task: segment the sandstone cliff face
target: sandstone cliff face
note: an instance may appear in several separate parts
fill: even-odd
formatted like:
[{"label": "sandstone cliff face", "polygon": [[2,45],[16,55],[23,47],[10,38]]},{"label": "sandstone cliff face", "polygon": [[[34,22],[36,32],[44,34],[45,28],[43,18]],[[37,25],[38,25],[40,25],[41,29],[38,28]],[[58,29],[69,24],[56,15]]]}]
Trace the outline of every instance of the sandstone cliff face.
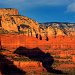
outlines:
[{"label": "sandstone cliff face", "polygon": [[13,8],[0,8],[0,16],[5,15],[18,15],[19,13],[17,9]]},{"label": "sandstone cliff face", "polygon": [[22,33],[26,35],[30,36],[34,35],[33,36],[37,35],[35,34],[38,33],[39,24],[33,20],[25,16],[19,15],[18,10],[16,9],[11,9],[7,8],[9,9],[0,9],[0,13],[1,11],[0,16],[0,28],[4,30],[8,31],[8,33],[14,33],[15,35],[15,31],[17,33]]},{"label": "sandstone cliff face", "polygon": [[55,37],[56,38],[58,36],[75,36],[75,24],[73,23],[63,23],[59,22],[49,23],[40,23],[40,24],[33,20],[25,16],[19,15],[18,10],[17,9],[13,9],[9,8],[7,9],[0,9],[0,13],[1,11],[0,16],[0,33],[3,33],[1,32],[6,33],[15,33],[13,34],[17,33],[24,34],[28,36],[32,36],[37,38],[41,40],[47,40],[48,41],[50,37]]}]

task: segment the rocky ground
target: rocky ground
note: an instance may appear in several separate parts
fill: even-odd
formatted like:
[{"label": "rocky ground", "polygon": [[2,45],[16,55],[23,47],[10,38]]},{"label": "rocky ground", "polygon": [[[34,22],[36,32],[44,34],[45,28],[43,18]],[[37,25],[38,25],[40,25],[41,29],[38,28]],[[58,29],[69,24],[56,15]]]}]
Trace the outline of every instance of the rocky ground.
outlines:
[{"label": "rocky ground", "polygon": [[[51,39],[50,37],[51,41],[47,41],[43,40],[39,41],[38,39],[33,37],[29,37],[29,38],[23,35],[19,35],[21,36],[18,35],[15,37],[15,35],[10,37],[14,37],[16,38],[13,39],[13,38],[8,39],[10,35],[9,36],[4,35],[4,37],[2,36],[3,37],[2,40],[2,45],[5,47],[3,48],[7,47],[7,49],[3,50],[0,51],[0,52],[3,56],[4,54],[6,58],[7,59],[11,61],[13,61],[14,65],[15,65],[19,68],[26,72],[27,75],[31,75],[29,74],[34,75],[59,75],[55,73],[53,73],[47,72],[46,68],[44,66],[43,68],[42,62],[31,59],[27,56],[23,56],[16,54],[12,53],[17,49],[15,48],[20,46],[22,47],[26,47],[28,51],[28,54],[30,49],[31,50],[35,48],[35,51],[36,51],[37,46],[41,52],[45,54],[48,53],[53,57],[54,61],[51,66],[54,68],[54,69],[63,71],[64,73],[68,73],[68,75],[75,75],[75,71],[74,73],[75,67],[75,43],[74,38],[70,38],[66,37],[65,39],[65,36],[63,40],[63,38],[57,39],[60,37]],[[34,54],[36,52],[33,51],[31,52],[30,52],[33,56]],[[3,38],[6,36],[6,39],[3,40]],[[20,43],[16,42],[18,41],[19,39]],[[64,75],[66,74],[58,74],[60,75]],[[17,38],[18,38],[17,36],[21,37],[18,39]],[[23,39],[21,40],[20,38],[22,37]],[[23,38],[24,40],[25,38],[25,44],[24,42]],[[5,40],[9,39],[8,40],[8,41]],[[13,40],[12,43],[11,40]],[[17,39],[17,41],[15,40]],[[28,41],[29,40],[31,41]],[[10,44],[11,43],[11,46]]]}]

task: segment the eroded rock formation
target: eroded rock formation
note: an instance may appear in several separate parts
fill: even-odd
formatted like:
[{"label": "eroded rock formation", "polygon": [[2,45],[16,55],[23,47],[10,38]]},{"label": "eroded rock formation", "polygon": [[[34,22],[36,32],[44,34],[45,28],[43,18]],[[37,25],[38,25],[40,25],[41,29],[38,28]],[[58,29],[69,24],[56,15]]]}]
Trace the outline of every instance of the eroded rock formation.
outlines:
[{"label": "eroded rock formation", "polygon": [[23,33],[29,36],[29,35],[32,36],[32,35],[35,36],[36,34],[37,33],[38,33],[39,24],[33,20],[25,16],[19,15],[18,10],[16,9],[12,9],[6,8],[8,9],[0,9],[0,13],[1,11],[0,16],[0,26],[1,30],[6,31],[3,33]]},{"label": "eroded rock formation", "polygon": [[8,33],[13,34],[11,33],[15,34],[18,33],[27,35],[28,36],[32,36],[37,38],[41,40],[47,40],[47,42],[50,38],[51,37],[55,37],[56,38],[58,36],[74,36],[75,34],[75,27],[74,29],[75,25],[74,23],[67,23],[55,22],[51,23],[53,22],[45,23],[39,23],[25,16],[20,15],[17,9],[9,8],[5,8],[7,9],[0,9],[0,13],[1,11],[0,16],[0,32],[1,34],[6,33]]}]

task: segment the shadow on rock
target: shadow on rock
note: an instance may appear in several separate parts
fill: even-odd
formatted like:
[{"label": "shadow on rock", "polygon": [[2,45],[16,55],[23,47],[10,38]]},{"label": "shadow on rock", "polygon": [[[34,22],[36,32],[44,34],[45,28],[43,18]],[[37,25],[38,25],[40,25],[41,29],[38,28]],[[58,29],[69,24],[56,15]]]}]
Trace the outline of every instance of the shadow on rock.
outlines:
[{"label": "shadow on rock", "polygon": [[4,55],[0,54],[0,71],[2,75],[25,75],[26,72],[23,71],[16,67],[13,63],[13,62],[7,59],[6,58]]},{"label": "shadow on rock", "polygon": [[66,74],[64,73],[60,70],[56,70],[52,68],[52,64],[54,63],[54,59],[53,58],[50,54],[51,53],[45,53],[43,52],[38,48],[29,49],[24,47],[21,47],[17,48],[14,52],[14,53],[24,56],[28,57],[32,60],[38,61],[42,62],[43,67],[49,72],[51,73],[60,74]]}]

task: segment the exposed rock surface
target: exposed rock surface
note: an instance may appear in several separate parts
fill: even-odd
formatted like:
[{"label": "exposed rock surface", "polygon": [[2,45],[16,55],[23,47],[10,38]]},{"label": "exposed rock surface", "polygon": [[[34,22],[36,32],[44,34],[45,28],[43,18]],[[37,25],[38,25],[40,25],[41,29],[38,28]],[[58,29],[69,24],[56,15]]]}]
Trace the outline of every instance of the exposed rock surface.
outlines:
[{"label": "exposed rock surface", "polygon": [[[74,36],[75,34],[75,23],[71,23],[57,22],[49,22],[45,23],[40,23],[42,28],[45,29],[49,37],[50,36],[55,36],[53,37],[60,36]],[[43,25],[44,25],[44,26],[43,27]]]},{"label": "exposed rock surface", "polygon": [[0,16],[5,15],[18,15],[19,13],[17,9],[13,8],[0,8]]},{"label": "exposed rock surface", "polygon": [[30,36],[34,35],[33,36],[37,33],[38,33],[38,30],[39,24],[33,20],[25,16],[19,15],[18,10],[17,9],[13,9],[9,8],[11,9],[8,8],[6,9],[0,9],[0,13],[1,11],[0,16],[0,30],[4,32],[5,33],[23,33],[27,35],[32,35]]},{"label": "exposed rock surface", "polygon": [[9,8],[5,8],[7,9],[0,9],[0,13],[1,11],[0,16],[0,31],[1,35],[3,33],[11,33],[9,34],[15,33],[13,34],[17,33],[24,34],[28,36],[32,36],[37,38],[41,40],[43,40],[43,39],[48,41],[50,37],[55,37],[56,38],[58,36],[71,36],[71,37],[75,35],[75,24],[74,23],[70,23],[56,22],[52,22],[42,23],[38,23],[35,21],[25,16],[19,15],[19,13],[17,9]]}]

